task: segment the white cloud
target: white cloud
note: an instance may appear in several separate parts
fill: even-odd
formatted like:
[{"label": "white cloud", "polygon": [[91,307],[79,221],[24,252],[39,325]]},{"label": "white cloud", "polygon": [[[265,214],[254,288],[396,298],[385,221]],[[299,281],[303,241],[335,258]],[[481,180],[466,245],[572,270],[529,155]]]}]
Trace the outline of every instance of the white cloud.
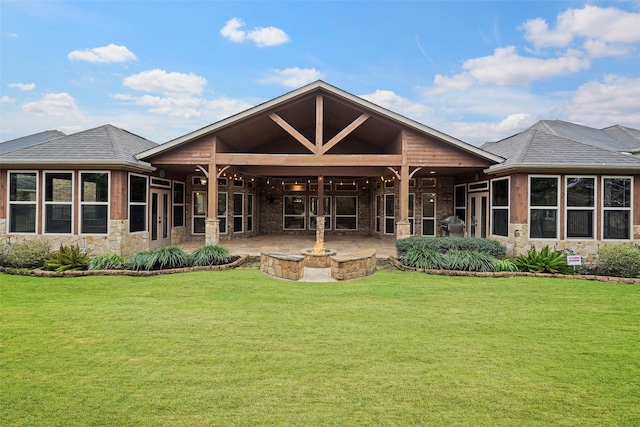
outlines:
[{"label": "white cloud", "polygon": [[609,75],[602,81],[591,81],[579,87],[567,107],[569,114],[569,120],[595,127],[604,127],[619,124],[637,127],[640,122],[640,78],[631,78]]},{"label": "white cloud", "polygon": [[277,46],[288,42],[292,39],[282,30],[273,26],[265,27],[259,27],[247,32],[240,29],[246,25],[241,19],[235,17],[226,22],[226,23],[220,31],[220,34],[224,37],[234,42],[239,43],[243,42],[246,40],[252,40],[259,47]]},{"label": "white cloud", "polygon": [[68,54],[68,59],[98,63],[105,63],[124,62],[137,59],[136,55],[132,53],[129,49],[124,46],[118,46],[114,44],[110,44],[107,46],[73,51]]},{"label": "white cloud", "polygon": [[158,92],[167,95],[175,95],[182,96],[194,94],[200,94],[207,83],[206,79],[191,73],[187,74],[175,72],[168,72],[158,69],[146,71],[127,77],[123,81],[123,85],[139,91],[154,92]]},{"label": "white cloud", "polygon": [[68,94],[63,92],[64,93],[51,93],[46,95],[40,100],[27,103],[22,106],[23,112],[42,116],[49,116],[62,117],[66,120],[79,120],[82,118],[82,114],[77,106],[73,97]]},{"label": "white cloud", "polygon": [[16,100],[5,95],[0,98],[0,103],[5,104],[10,104],[15,102]]},{"label": "white cloud", "polygon": [[406,98],[402,97],[391,91],[378,89],[374,93],[361,95],[359,96],[375,104],[424,124],[431,125],[429,124],[433,119],[433,109],[426,105],[420,103],[416,103]]},{"label": "white cloud", "polygon": [[297,88],[322,78],[322,73],[318,70],[314,68],[308,69],[302,69],[298,67],[293,67],[291,68],[271,70],[271,75],[261,81],[264,83],[275,83],[286,87]]},{"label": "white cloud", "polygon": [[[525,38],[537,48],[558,47],[563,48],[569,46],[575,39],[584,39],[584,47],[596,56],[616,56],[629,54],[630,47],[626,45],[640,42],[640,13],[627,12],[613,7],[605,8],[588,5],[581,9],[569,9],[558,15],[555,29],[550,29],[546,21],[540,17],[525,22],[519,27],[525,31]],[[609,51],[602,50],[602,46],[609,46]],[[598,49],[592,49],[595,45]]]},{"label": "white cloud", "polygon": [[35,83],[30,83],[26,84],[20,83],[12,83],[7,86],[12,87],[14,87],[24,91],[30,91],[34,89],[35,89],[36,86]]}]

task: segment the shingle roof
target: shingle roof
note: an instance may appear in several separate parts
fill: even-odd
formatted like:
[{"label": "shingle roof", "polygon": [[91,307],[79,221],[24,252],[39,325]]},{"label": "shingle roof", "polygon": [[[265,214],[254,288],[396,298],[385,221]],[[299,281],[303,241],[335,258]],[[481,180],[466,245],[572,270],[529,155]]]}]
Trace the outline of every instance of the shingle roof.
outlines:
[{"label": "shingle roof", "polygon": [[625,143],[628,147],[630,151],[640,150],[640,130],[635,129],[618,125],[617,125],[602,129],[604,130],[601,130],[619,141]]},{"label": "shingle roof", "polygon": [[1,154],[35,145],[60,137],[66,136],[65,134],[57,130],[50,130],[7,141],[0,143],[0,154]]},{"label": "shingle roof", "polygon": [[4,164],[36,163],[59,164],[92,164],[117,165],[128,164],[132,166],[148,168],[148,164],[135,159],[135,154],[154,147],[158,144],[111,125],[105,125],[96,128],[57,138],[6,153],[0,154],[0,161]]},{"label": "shingle roof", "polygon": [[[598,169],[602,170],[619,168],[640,169],[640,158],[627,154],[630,150],[628,142],[624,142],[616,138],[616,134],[620,129],[609,132],[561,121],[541,121],[520,133],[500,141],[487,143],[481,146],[482,149],[505,158],[503,163],[490,167],[489,171],[497,171],[510,168],[583,168]],[[630,135],[635,135],[636,130],[631,129]]]}]

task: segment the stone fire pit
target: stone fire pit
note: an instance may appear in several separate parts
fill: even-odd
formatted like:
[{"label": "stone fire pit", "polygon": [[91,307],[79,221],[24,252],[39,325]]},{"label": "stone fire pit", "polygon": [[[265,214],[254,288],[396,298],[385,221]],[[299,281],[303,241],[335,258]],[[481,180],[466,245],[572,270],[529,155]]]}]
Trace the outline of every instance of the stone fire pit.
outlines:
[{"label": "stone fire pit", "polygon": [[313,248],[303,249],[301,252],[305,259],[305,266],[311,268],[331,268],[331,263],[330,256],[336,255],[336,251],[328,249],[323,249],[319,251]]}]

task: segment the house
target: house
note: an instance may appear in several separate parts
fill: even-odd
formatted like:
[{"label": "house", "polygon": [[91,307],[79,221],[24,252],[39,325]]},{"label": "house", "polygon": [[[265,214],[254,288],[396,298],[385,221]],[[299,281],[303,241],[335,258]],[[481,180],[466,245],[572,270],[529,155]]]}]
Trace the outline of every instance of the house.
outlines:
[{"label": "house", "polygon": [[109,125],[71,135],[56,134],[0,143],[0,239],[12,241],[44,235],[56,243],[77,243],[96,253],[115,252],[128,256],[141,250],[189,241],[216,244],[229,240],[267,234],[310,235],[321,241],[330,235],[371,236],[392,240],[411,236],[442,236],[441,219],[453,215],[465,220],[465,235],[492,238],[505,242],[511,253],[522,252],[532,245],[553,245],[590,254],[603,241],[635,242],[640,237],[640,198],[636,194],[640,178],[639,131],[618,126],[601,130],[555,121],[543,121],[505,140],[476,147],[322,82],[318,81],[160,145]]},{"label": "house", "polygon": [[640,198],[638,194],[640,182],[640,130],[619,126],[597,129],[557,120],[544,120],[517,134],[501,141],[484,144],[481,148],[504,158],[503,162],[493,165],[486,170],[489,213],[489,236],[506,244],[509,253],[522,253],[532,246],[552,245],[560,249],[569,249],[588,258],[592,257],[603,242],[637,242],[640,238]]}]

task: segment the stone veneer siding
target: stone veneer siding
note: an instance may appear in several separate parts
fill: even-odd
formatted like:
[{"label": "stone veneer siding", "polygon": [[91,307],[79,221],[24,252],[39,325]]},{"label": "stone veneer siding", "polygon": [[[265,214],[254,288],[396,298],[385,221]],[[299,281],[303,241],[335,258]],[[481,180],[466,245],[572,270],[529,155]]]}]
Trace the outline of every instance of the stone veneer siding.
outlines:
[{"label": "stone veneer siding", "polygon": [[110,220],[109,225],[109,235],[67,235],[47,234],[43,235],[23,234],[6,234],[7,219],[0,219],[0,240],[13,243],[40,238],[47,239],[51,244],[51,249],[55,250],[62,245],[77,245],[81,248],[86,250],[93,256],[112,253],[116,253],[126,257],[130,257],[136,253],[149,249],[149,232],[128,233],[129,224],[127,220]]},{"label": "stone veneer siding", "polygon": [[606,240],[557,240],[551,239],[547,240],[539,239],[530,240],[528,237],[528,224],[509,224],[509,237],[495,236],[490,236],[491,239],[498,241],[506,246],[507,252],[507,256],[511,257],[527,253],[534,246],[539,249],[548,245],[559,250],[571,250],[577,255],[581,255],[584,262],[590,263],[596,261],[597,252],[599,247],[605,244],[632,244],[637,243],[640,239],[640,225],[633,225],[633,232],[634,236],[633,240],[627,241],[614,240],[610,241]]}]

